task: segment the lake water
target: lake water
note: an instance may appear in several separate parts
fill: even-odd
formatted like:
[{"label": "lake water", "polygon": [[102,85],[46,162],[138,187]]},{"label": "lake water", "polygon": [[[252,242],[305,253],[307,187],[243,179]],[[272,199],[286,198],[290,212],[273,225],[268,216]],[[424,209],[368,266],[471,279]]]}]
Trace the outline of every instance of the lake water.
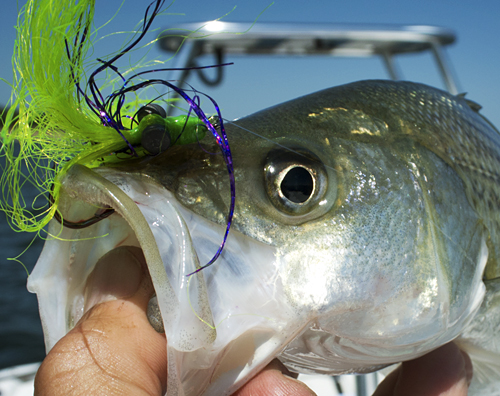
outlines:
[{"label": "lake water", "polygon": [[[8,224],[3,213],[0,213],[0,266],[1,270],[0,285],[0,368],[21,364],[40,361],[44,358],[45,354],[41,324],[38,313],[37,297],[26,290],[27,275],[26,271],[20,263],[7,260],[20,254],[29,245],[35,234],[13,232]],[[31,271],[39,255],[44,242],[38,237],[28,251],[20,258],[27,268]]]},{"label": "lake water", "polygon": [[[7,259],[19,256],[29,245],[36,235],[32,233],[18,232],[13,231],[7,221],[4,213],[0,211],[0,361],[0,369],[16,365],[41,361],[45,355],[42,329],[38,311],[37,297],[27,291],[26,286],[28,276],[25,268],[18,262]],[[20,258],[30,273],[33,268],[42,249],[44,241],[40,238],[36,238],[30,248]],[[38,192],[31,184],[25,184],[22,189],[25,202],[29,203],[33,201]],[[5,169],[5,158],[0,158],[0,169]]]}]

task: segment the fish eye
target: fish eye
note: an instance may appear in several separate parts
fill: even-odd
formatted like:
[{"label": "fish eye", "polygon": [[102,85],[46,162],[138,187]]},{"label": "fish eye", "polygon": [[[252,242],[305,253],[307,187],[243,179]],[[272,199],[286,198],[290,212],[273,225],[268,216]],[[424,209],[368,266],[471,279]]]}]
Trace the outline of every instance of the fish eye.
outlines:
[{"label": "fish eye", "polygon": [[318,157],[309,151],[304,149],[294,149],[292,150],[280,149],[271,151],[267,156],[264,168],[265,185],[267,194],[272,204],[280,211],[288,215],[298,216],[307,214],[316,209],[324,197],[327,190],[328,178],[327,172],[324,165]]},{"label": "fish eye", "polygon": [[166,118],[166,112],[164,108],[157,104],[154,103],[150,103],[140,108],[137,113],[137,118],[139,122],[146,116],[152,114],[158,115],[162,117],[162,118]]}]

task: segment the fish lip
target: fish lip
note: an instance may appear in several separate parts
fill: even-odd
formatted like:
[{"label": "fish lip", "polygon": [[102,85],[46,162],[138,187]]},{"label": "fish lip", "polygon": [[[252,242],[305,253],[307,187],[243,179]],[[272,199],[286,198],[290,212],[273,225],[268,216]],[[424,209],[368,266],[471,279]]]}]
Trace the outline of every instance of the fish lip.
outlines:
[{"label": "fish lip", "polygon": [[[177,222],[170,235],[175,240],[169,245],[181,247],[181,254],[191,255],[190,262],[184,261],[174,269],[161,267],[161,271],[174,291],[171,296],[162,284],[155,283],[155,270],[146,257],[157,297],[167,301],[159,302],[168,340],[168,353],[174,363],[184,357],[183,353],[202,351],[200,356],[211,361],[209,386],[218,394],[225,389],[235,390],[258,370],[262,368],[278,354],[283,344],[289,341],[290,333],[283,330],[292,314],[288,312],[278,319],[264,312],[249,312],[240,310],[257,303],[257,307],[278,306],[274,301],[269,301],[275,289],[276,279],[271,279],[275,268],[267,264],[274,261],[274,248],[258,242],[261,249],[260,264],[262,270],[255,273],[243,273],[236,277],[245,290],[235,286],[221,298],[217,293],[217,288],[227,283],[220,279],[234,278],[233,269],[223,263],[218,263],[189,278],[184,275],[193,272],[199,262],[198,255],[188,237],[191,233],[206,234],[211,246],[218,246],[225,227],[210,222],[182,207],[162,186],[163,196],[173,200],[166,205],[174,215],[168,221]],[[84,229],[76,230],[63,227],[55,220],[49,224],[49,234],[59,236],[47,243],[29,282],[29,290],[38,294],[47,352],[75,325],[75,322],[82,316],[85,303],[83,295],[88,277],[99,258],[115,247],[127,244],[140,246],[147,257],[151,252],[142,244],[140,235],[135,234],[136,239],[130,238],[139,217],[147,219],[148,230],[160,230],[163,224],[153,225],[154,219],[162,223],[169,214],[158,209],[158,200],[154,194],[141,192],[132,185],[140,179],[139,175],[125,175],[110,169],[100,169],[89,176],[88,169],[81,168],[68,176],[74,180],[65,180],[61,197],[61,209],[67,218],[76,214],[71,209],[78,197],[83,208],[82,216],[95,212],[95,204],[108,205],[118,212],[104,220]],[[219,313],[218,324],[214,324],[210,305],[203,305],[206,301],[204,283],[211,283],[212,293],[224,303],[240,311],[234,316]],[[249,242],[249,237],[233,233],[223,255],[238,253],[252,251],[255,246]],[[249,361],[236,369],[239,373],[236,381],[232,371],[231,362],[242,358],[237,356],[243,346],[247,354],[243,357]],[[156,234],[152,241],[152,250],[162,250],[168,243],[160,244]],[[261,296],[257,296],[254,288],[247,284],[249,280],[258,282]],[[185,225],[196,221],[208,223],[191,230]],[[241,344],[248,338],[255,343],[255,351]],[[235,326],[219,325],[227,320],[238,322]],[[192,370],[199,370],[183,366],[176,368],[182,372]],[[241,294],[234,301],[227,297],[233,293]],[[160,187],[148,182],[149,191]],[[127,199],[118,199],[126,190]],[[94,236],[111,234],[109,239]],[[262,279],[267,279],[268,286],[262,286]],[[131,214],[133,210],[140,211],[140,216]],[[93,178],[90,182],[81,175]],[[53,287],[47,287],[47,281],[51,283]],[[115,190],[120,185],[121,193]],[[220,257],[228,262],[228,257]],[[200,254],[203,261],[207,258]],[[174,243],[177,236],[179,243]],[[133,208],[123,208],[129,205]]]},{"label": "fish lip", "polygon": [[[144,202],[128,197],[135,192],[127,183],[126,178],[131,176],[105,168],[94,171],[76,164],[63,179],[58,208],[64,217],[75,221],[91,217],[98,207],[106,206],[114,209],[117,213],[104,220],[83,229],[68,229],[53,219],[49,226],[49,239],[28,282],[28,290],[38,295],[47,351],[76,324],[83,315],[85,303],[84,292],[88,278],[98,260],[108,252],[118,246],[136,246],[143,250],[156,293],[171,301],[176,301],[176,296],[163,267],[157,241],[152,232],[146,218],[140,210],[141,206],[145,207]],[[51,284],[58,278],[58,287],[47,287],[47,283]],[[149,193],[143,192],[143,198],[147,199]],[[195,259],[197,263],[196,253],[193,249]]]},{"label": "fish lip", "polygon": [[[81,167],[68,175],[63,184],[60,202],[60,208],[65,218],[76,219],[89,217],[96,210],[95,205],[108,205],[118,212],[98,223],[83,229],[77,230],[65,228],[55,220],[50,223],[49,234],[58,237],[46,244],[28,285],[30,291],[37,293],[39,300],[50,301],[39,306],[54,304],[50,312],[41,307],[41,314],[44,324],[47,349],[51,349],[54,344],[71,329],[84,314],[84,291],[88,277],[99,259],[117,246],[136,246],[143,250],[159,303],[164,322],[171,324],[179,321],[181,304],[189,311],[196,310],[197,315],[192,315],[192,328],[200,330],[200,344],[207,345],[214,341],[215,328],[204,284],[195,278],[212,280],[214,274],[204,271],[192,277],[186,277],[200,266],[200,258],[203,264],[212,257],[221,242],[225,227],[205,219],[183,207],[169,191],[149,178],[145,182],[139,174],[128,173],[118,170],[102,168],[94,171]],[[242,266],[238,269],[228,265],[228,255],[235,254],[228,251],[227,245],[218,263],[209,268],[212,272],[222,271],[232,277],[253,277],[245,273],[248,266]],[[254,241],[242,234],[231,232],[231,243],[240,243],[247,252],[257,243],[265,252],[263,261],[274,259],[274,248]],[[209,247],[196,252],[192,240],[191,233],[203,234],[210,242]],[[178,256],[172,257],[173,264],[163,265],[162,256],[168,255],[174,246]],[[137,231],[140,220],[144,223],[146,238],[140,236]],[[47,281],[51,282],[59,278],[59,285],[53,289],[47,287]],[[191,301],[186,301],[186,292],[191,287]],[[176,345],[175,337],[170,337],[169,345]],[[74,210],[77,202],[81,206],[80,211]],[[161,192],[161,200],[154,192]],[[174,257],[183,256],[182,260]]]}]

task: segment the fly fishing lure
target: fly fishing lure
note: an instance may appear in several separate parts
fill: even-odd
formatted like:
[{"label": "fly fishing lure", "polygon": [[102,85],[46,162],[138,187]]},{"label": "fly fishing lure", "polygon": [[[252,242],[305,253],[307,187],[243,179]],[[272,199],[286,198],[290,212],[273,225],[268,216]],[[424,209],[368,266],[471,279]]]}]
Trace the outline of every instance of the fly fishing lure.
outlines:
[{"label": "fly fishing lure", "polygon": [[[54,217],[65,226],[76,228],[86,227],[110,215],[113,209],[100,210],[93,218],[76,223],[63,219],[57,210],[61,186],[60,180],[74,164],[81,164],[91,168],[150,155],[158,155],[173,145],[195,143],[202,139],[208,130],[214,136],[226,163],[230,180],[231,202],[224,239],[214,257],[203,268],[211,264],[219,257],[228,235],[234,210],[235,190],[231,153],[219,108],[213,99],[193,89],[183,90],[166,80],[144,77],[169,69],[139,70],[148,65],[138,65],[122,74],[116,65],[117,61],[136,47],[150,28],[154,19],[164,8],[164,0],[155,0],[146,9],[142,25],[128,44],[105,60],[97,59],[95,63],[88,60],[98,29],[93,29],[95,0],[54,2],[46,0],[30,0],[20,12],[13,60],[14,78],[10,107],[4,114],[5,122],[1,132],[2,145],[0,155],[5,158],[6,166],[2,173],[1,182],[3,196],[2,209],[7,214],[13,228],[23,231],[38,232]],[[170,102],[162,97],[167,94],[155,93],[154,99],[144,99],[138,94],[148,88],[160,86],[174,92],[188,104],[187,114],[176,117],[167,117],[165,109],[156,101]],[[20,191],[25,183],[33,183],[49,202],[41,214],[32,214]],[[218,125],[213,125],[200,106],[202,94],[213,104]],[[17,107],[20,115],[14,115]],[[107,90],[112,92],[107,95],[103,93]],[[104,82],[99,84],[104,74]]]}]

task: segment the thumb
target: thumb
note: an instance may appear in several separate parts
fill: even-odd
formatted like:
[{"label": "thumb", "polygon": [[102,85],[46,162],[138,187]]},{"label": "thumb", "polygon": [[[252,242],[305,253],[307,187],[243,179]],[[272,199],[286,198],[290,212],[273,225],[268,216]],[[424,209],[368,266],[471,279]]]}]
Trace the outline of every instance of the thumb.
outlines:
[{"label": "thumb", "polygon": [[165,391],[167,368],[166,340],[164,335],[157,333],[149,324],[146,314],[147,304],[154,292],[142,251],[134,247],[118,247],[101,258],[87,281],[85,314],[73,329],[54,346],[45,359],[38,372],[35,382],[35,395],[78,395],[82,394],[105,395],[163,395]]},{"label": "thumb", "polygon": [[275,359],[262,371],[235,393],[233,396],[274,396],[278,395],[303,396],[315,396],[315,393],[303,383],[293,378],[293,373],[289,372],[283,364],[279,360]]},{"label": "thumb", "polygon": [[472,364],[468,355],[461,351],[455,344],[451,342],[417,359],[405,362],[400,367],[389,374],[379,386],[373,396],[394,395],[415,396],[419,395],[436,396],[466,396],[468,393],[468,386],[472,378]]}]

